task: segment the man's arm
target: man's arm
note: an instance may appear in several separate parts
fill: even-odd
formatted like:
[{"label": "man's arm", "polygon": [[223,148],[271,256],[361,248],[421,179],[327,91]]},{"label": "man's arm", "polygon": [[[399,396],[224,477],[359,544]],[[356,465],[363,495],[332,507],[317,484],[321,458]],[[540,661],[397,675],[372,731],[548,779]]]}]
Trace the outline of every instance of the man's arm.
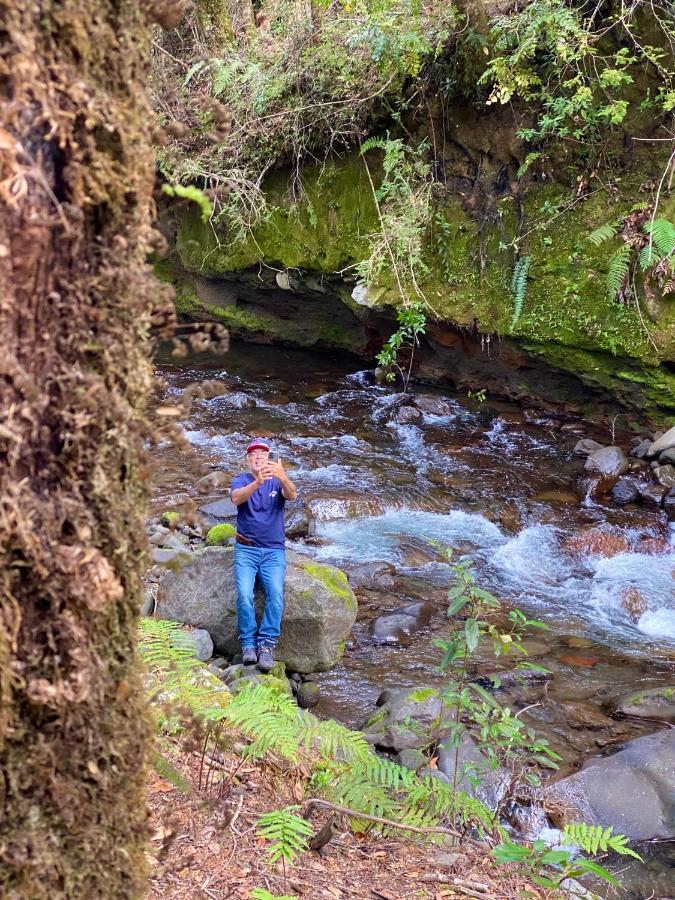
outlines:
[{"label": "man's arm", "polygon": [[235,488],[231,490],[231,499],[234,504],[238,506],[247,501],[258,488],[264,483],[264,479],[261,473],[253,482],[243,487]]},{"label": "man's arm", "polygon": [[281,491],[284,498],[289,501],[295,500],[298,494],[296,486],[288,477],[280,460],[278,462],[269,464],[266,471],[278,479],[281,485]]}]

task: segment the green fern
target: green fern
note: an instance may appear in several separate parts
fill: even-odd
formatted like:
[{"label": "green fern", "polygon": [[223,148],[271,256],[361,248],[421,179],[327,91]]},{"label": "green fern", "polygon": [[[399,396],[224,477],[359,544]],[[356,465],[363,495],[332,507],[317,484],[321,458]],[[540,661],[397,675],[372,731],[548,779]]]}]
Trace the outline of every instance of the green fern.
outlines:
[{"label": "green fern", "polygon": [[268,848],[268,862],[273,863],[280,859],[290,864],[302,853],[306,852],[308,848],[307,839],[313,835],[313,827],[304,819],[294,813],[301,808],[296,805],[279,810],[275,810],[262,816],[257,820],[256,827],[258,834],[272,845]]},{"label": "green fern", "polygon": [[512,275],[511,284],[511,291],[514,301],[514,311],[509,330],[513,330],[519,319],[521,314],[526,290],[528,272],[532,259],[529,255],[521,258],[515,263]]},{"label": "green fern", "polygon": [[604,224],[597,228],[588,235],[588,241],[597,247],[616,236],[618,232],[619,222],[613,222]]},{"label": "green fern", "polygon": [[613,300],[617,297],[627,280],[630,268],[630,263],[633,250],[629,244],[624,243],[611,258],[608,271],[606,277],[606,283],[608,296]]},{"label": "green fern", "polygon": [[613,851],[621,855],[630,856],[642,862],[642,857],[627,846],[628,841],[627,837],[621,834],[614,834],[612,826],[604,827],[600,825],[589,825],[585,823],[575,823],[566,825],[563,832],[566,842],[577,846],[585,852],[591,855],[597,855],[599,851],[605,852]]},{"label": "green fern", "polygon": [[389,141],[385,139],[376,137],[370,137],[362,143],[359,154],[364,155],[371,150],[376,149],[380,149],[386,152]]},{"label": "green fern", "polygon": [[640,256],[640,266],[644,270],[664,258],[672,256],[675,250],[675,225],[666,219],[656,219],[647,223],[643,227],[644,232],[651,236],[650,244],[644,248]]},{"label": "green fern", "polygon": [[200,208],[202,221],[207,222],[210,218],[213,212],[213,205],[207,196],[198,188],[193,185],[174,185],[164,184],[162,187],[163,192],[169,196],[187,200],[196,203]]}]

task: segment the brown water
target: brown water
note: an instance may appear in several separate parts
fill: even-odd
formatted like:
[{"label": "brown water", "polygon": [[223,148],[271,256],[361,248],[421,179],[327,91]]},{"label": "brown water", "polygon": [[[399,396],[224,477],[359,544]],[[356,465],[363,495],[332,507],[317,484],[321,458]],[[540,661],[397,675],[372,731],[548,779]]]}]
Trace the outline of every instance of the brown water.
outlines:
[{"label": "brown water", "polygon": [[[402,397],[344,360],[304,352],[235,344],[226,356],[159,361],[164,397],[172,398],[193,381],[218,378],[236,395],[205,401],[183,424],[193,453],[164,448],[154,452],[154,509],[166,509],[195,496],[194,482],[216,465],[233,475],[242,469],[244,450],[252,434],[270,438],[318,522],[318,545],[298,544],[297,549],[350,571],[367,562],[387,562],[396,570],[385,586],[357,590],[360,613],[344,658],[334,670],[319,676],[322,695],[319,711],[356,727],[365,720],[382,688],[443,684],[436,669],[440,653],[432,641],[447,634],[446,593],[452,575],[430,540],[455,548],[455,558],[471,558],[479,582],[506,602],[547,623],[551,632],[536,632],[528,643],[533,658],[553,671],[549,682],[504,692],[504,699],[547,738],[563,758],[563,772],[626,739],[655,730],[655,725],[637,720],[618,721],[606,718],[617,698],[633,690],[673,683],[675,651],[675,535],[660,512],[581,502],[572,490],[582,463],[570,453],[581,434],[610,444],[610,434],[590,423],[562,423],[509,403],[473,400],[416,387],[430,412],[412,425],[391,421]],[[421,598],[436,607],[429,626],[414,634],[407,647],[374,644],[370,622],[379,615]],[[594,526],[626,537],[626,550],[609,558],[568,549],[566,541]],[[625,601],[629,589],[639,592],[638,610]],[[494,671],[494,663],[479,659],[478,671]],[[630,435],[617,434],[617,441],[628,448]],[[199,498],[199,502],[223,496],[223,492]]]}]

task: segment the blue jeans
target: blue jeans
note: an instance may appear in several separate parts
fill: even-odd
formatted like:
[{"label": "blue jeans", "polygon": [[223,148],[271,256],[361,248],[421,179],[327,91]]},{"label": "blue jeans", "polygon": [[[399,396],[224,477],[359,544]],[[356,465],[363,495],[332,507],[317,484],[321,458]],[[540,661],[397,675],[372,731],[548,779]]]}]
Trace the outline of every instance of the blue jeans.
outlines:
[{"label": "blue jeans", "polygon": [[[234,574],[237,596],[236,606],[239,637],[242,648],[254,647],[258,644],[265,644],[274,647],[279,636],[284,605],[284,582],[286,563],[285,550],[247,546],[237,543],[234,549]],[[260,576],[265,591],[266,599],[263,617],[260,626],[257,625],[254,603],[254,588],[256,575]]]}]

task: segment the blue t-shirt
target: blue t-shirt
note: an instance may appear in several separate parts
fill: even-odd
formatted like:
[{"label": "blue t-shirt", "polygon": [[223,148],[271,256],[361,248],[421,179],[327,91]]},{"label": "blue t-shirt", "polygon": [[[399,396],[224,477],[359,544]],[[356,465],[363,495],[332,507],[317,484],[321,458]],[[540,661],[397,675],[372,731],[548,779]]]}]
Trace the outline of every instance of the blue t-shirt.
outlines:
[{"label": "blue t-shirt", "polygon": [[[256,546],[271,549],[285,549],[284,515],[285,499],[282,493],[280,480],[273,477],[258,487],[248,500],[237,507],[237,533],[255,542]],[[256,479],[249,472],[235,476],[231,485],[231,490],[248,486]]]}]

